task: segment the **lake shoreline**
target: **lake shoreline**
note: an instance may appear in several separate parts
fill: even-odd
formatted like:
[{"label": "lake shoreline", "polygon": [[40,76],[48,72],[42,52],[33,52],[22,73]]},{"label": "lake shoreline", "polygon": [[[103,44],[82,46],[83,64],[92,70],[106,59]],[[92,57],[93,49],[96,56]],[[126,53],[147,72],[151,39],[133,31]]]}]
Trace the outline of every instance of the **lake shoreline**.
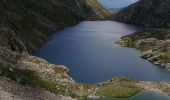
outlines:
[{"label": "lake shoreline", "polygon": [[[153,82],[145,81],[141,81],[136,85],[138,85],[143,88],[145,89],[142,91],[148,91],[157,93],[161,95],[168,96],[166,97],[170,97],[170,93],[169,92],[165,92],[164,88],[165,89],[170,87],[170,83],[168,82]],[[159,85],[162,85],[160,88]]]},{"label": "lake shoreline", "polygon": [[[146,81],[144,80],[157,81],[170,81],[168,77],[170,73],[167,71],[163,71],[155,67],[156,66],[142,59],[137,55],[138,51],[128,48],[121,47],[116,44],[113,45],[113,40],[119,40],[121,36],[124,36],[132,33],[138,31],[139,28],[132,25],[111,21],[85,21],[73,27],[55,33],[51,38],[51,40],[44,45],[35,52],[34,55],[47,60],[49,62],[55,64],[67,65],[70,70],[71,68],[70,74],[76,81],[84,83],[97,83],[105,81],[115,76],[125,76],[129,77],[133,79],[141,80]],[[153,76],[160,75],[160,77],[156,78]],[[103,77],[100,73],[106,73]],[[133,59],[128,59],[130,55]],[[85,70],[89,74],[86,76]],[[99,68],[98,72],[94,71]],[[145,75],[141,74],[145,71]],[[145,63],[145,66],[141,65]],[[122,60],[124,62],[119,62]],[[134,66],[139,66],[137,67]]]},{"label": "lake shoreline", "polygon": [[[165,92],[165,89],[169,89],[170,85],[170,83],[166,82],[159,82],[143,81],[137,81],[129,79],[125,77],[115,77],[111,80],[109,80],[105,82],[99,83],[97,88],[93,89],[95,90],[87,97],[91,100],[92,98],[92,100],[105,99],[107,100],[115,98],[113,99],[120,99],[118,98],[122,99],[131,98],[140,94],[144,92],[148,92],[155,93],[159,95],[164,96],[168,98],[170,98],[170,92]],[[135,85],[139,88],[141,88],[141,90],[132,95],[126,96],[115,97],[105,96],[98,96],[96,95],[99,90],[101,87],[105,87],[106,85],[116,83],[114,82],[119,82],[119,81],[123,83],[125,80],[126,84],[129,84],[130,80],[131,82],[135,82],[134,86]],[[123,89],[122,91],[124,91]],[[105,92],[107,92],[106,90]]]},{"label": "lake shoreline", "polygon": [[[108,65],[107,61],[110,61],[110,59],[115,59],[114,55],[119,56],[119,51],[118,54],[113,52],[114,49],[120,51],[122,55],[124,53],[129,54],[123,48],[117,47],[115,48],[112,43],[114,38],[115,40],[120,39],[119,35],[125,35],[124,32],[127,34],[133,33],[136,29],[136,28],[130,25],[125,24],[111,21],[95,21],[95,23],[90,21],[86,21],[84,22],[78,24],[80,25],[77,25],[68,29],[60,31],[56,36],[55,33],[53,38],[46,44],[41,48],[37,52],[36,56],[45,59],[49,62],[55,64],[59,64],[69,66],[68,69],[69,68],[72,74],[82,80],[85,80],[84,78],[80,77],[82,72],[83,74],[86,70],[85,74],[86,81],[90,80],[98,80],[96,79],[104,76],[98,76],[105,70],[98,70],[99,74],[94,75],[93,69],[96,73],[96,69],[101,68],[104,66],[107,66],[103,69],[106,69]],[[111,85],[119,91],[120,93],[118,97],[130,97],[135,95],[139,93],[138,88],[145,88],[141,86],[137,87],[136,86],[133,82],[135,81],[133,80],[130,81],[126,79],[122,81],[124,82],[116,81],[112,81]],[[99,97],[103,97],[103,94],[100,92],[106,90],[102,90],[108,87],[108,85],[104,85],[100,87],[100,91],[96,91],[102,96],[96,96]],[[110,63],[109,72],[110,70],[112,74],[114,71],[113,65],[116,66],[114,64],[121,60],[120,58],[119,60],[113,63]],[[129,95],[121,94],[122,91],[129,89],[135,92],[131,93],[127,94]],[[128,49],[130,52],[130,56],[134,55],[135,59],[142,60],[137,56],[132,54],[136,53],[132,50]],[[126,65],[126,66],[122,63],[120,63],[124,65],[117,65],[120,66],[124,66],[124,67],[120,67],[120,70],[116,71],[115,72],[115,73],[120,71],[125,67],[128,66],[133,66],[131,65]],[[126,82],[127,82],[133,87],[124,87]],[[102,27],[106,25],[107,26],[116,26],[115,30],[111,27]],[[134,67],[130,67],[130,72],[134,72]],[[94,63],[93,62],[91,67],[91,61],[96,62],[95,66],[93,65]],[[120,90],[116,87],[120,87],[124,89],[125,90]],[[83,68],[87,68],[89,67],[90,69],[90,73],[89,71]],[[110,76],[121,76],[115,74]],[[103,60],[104,58],[105,56],[108,60]],[[109,73],[107,69],[105,73]],[[119,82],[123,85],[121,85],[115,83],[120,83]],[[103,61],[106,61],[107,63],[103,63]],[[101,80],[106,80],[104,79],[100,79],[97,81]],[[126,29],[123,31],[122,33],[122,29]],[[131,60],[132,63],[135,60]],[[79,68],[76,71],[75,68]],[[117,96],[118,95],[114,96],[112,97],[117,97]],[[108,50],[107,52],[102,52],[105,51]],[[145,63],[143,60],[141,62]],[[96,82],[95,86],[96,84],[100,82]],[[107,57],[111,57],[112,58],[107,58]],[[96,51],[98,51],[97,53],[96,55]],[[115,67],[116,69],[119,67]],[[96,77],[92,77],[93,76],[97,76]],[[134,79],[136,78],[130,77]],[[88,62],[89,59],[90,63]],[[136,63],[139,64],[140,66],[140,63]],[[73,66],[73,68],[71,67],[70,66]],[[126,61],[126,59],[123,60]],[[86,63],[83,62],[86,61]],[[85,65],[88,64],[89,63],[89,65]],[[127,70],[124,71],[127,72]],[[102,31],[105,30],[107,31]],[[105,41],[104,43],[102,42]],[[51,47],[53,48],[48,48]],[[66,51],[68,52],[63,52]],[[99,55],[102,54],[101,56]],[[85,59],[83,58],[86,57]],[[88,75],[86,74],[89,73]],[[102,82],[104,81],[99,81]],[[132,81],[132,86],[131,81]]]},{"label": "lake shoreline", "polygon": [[[128,47],[137,49],[140,53],[140,57],[147,60],[153,64],[159,66],[159,67],[167,69],[169,72],[170,68],[170,64],[169,59],[170,61],[169,52],[170,52],[169,45],[170,42],[169,38],[164,38],[165,36],[169,34],[169,29],[145,29],[142,31],[136,32],[126,36],[121,37],[121,40],[114,42],[124,47]],[[143,38],[139,37],[142,35],[143,35]],[[158,35],[160,34],[163,34],[163,36]]]}]

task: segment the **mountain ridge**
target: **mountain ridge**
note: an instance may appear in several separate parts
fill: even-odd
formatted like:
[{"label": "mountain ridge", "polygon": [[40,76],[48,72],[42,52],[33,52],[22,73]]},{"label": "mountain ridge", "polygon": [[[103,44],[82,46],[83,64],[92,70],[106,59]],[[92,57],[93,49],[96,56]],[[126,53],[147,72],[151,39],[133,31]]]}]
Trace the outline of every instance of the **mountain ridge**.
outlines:
[{"label": "mountain ridge", "polygon": [[155,27],[159,28],[163,27],[166,28],[170,27],[170,18],[169,20],[170,14],[170,1],[168,0],[141,0],[123,9],[119,12],[118,13],[113,15],[112,20],[116,20],[117,21],[129,23],[136,24],[143,26],[150,27]]},{"label": "mountain ridge", "polygon": [[113,20],[117,20],[117,21],[135,24],[140,25],[144,28],[143,29],[142,31],[136,32],[130,35],[122,37],[120,41],[118,43],[123,46],[134,48],[138,49],[141,53],[141,55],[140,56],[145,59],[146,59],[154,64],[166,69],[169,70],[170,66],[170,50],[169,46],[170,46],[169,42],[170,38],[170,30],[169,32],[170,24],[170,1],[168,0],[141,0],[138,2],[133,4],[117,13],[113,16]]}]

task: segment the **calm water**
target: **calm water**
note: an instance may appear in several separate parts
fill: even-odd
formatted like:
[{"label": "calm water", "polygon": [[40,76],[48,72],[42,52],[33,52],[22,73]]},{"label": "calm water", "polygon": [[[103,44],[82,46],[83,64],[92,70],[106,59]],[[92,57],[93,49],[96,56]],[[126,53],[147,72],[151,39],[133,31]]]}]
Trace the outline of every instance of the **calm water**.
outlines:
[{"label": "calm water", "polygon": [[51,38],[51,40],[34,53],[35,55],[45,59],[50,62],[56,64],[62,64],[67,66],[70,70],[70,74],[75,80],[79,82],[90,83],[95,83],[105,81],[110,79],[115,76],[125,76],[129,77],[133,79],[141,80],[160,81],[170,81],[170,73],[166,70],[152,64],[146,60],[139,58],[139,53],[136,49],[122,47],[114,43],[114,41],[119,40],[121,36],[127,35],[136,31],[140,29],[134,26],[116,22],[112,21],[84,21],[77,25],[68,29],[63,30],[54,34]]},{"label": "calm water", "polygon": [[[170,97],[164,96],[157,93],[146,91],[145,92],[139,93],[139,94],[127,99],[122,99],[123,100],[170,100]],[[119,100],[118,98],[117,100]],[[121,99],[120,99],[120,100],[121,100]]]},{"label": "calm water", "polygon": [[[97,100],[170,100],[170,97],[164,96],[154,92],[153,92],[146,91],[142,92],[132,97],[123,99],[96,99]],[[95,100],[95,99],[94,99],[94,100]]]}]

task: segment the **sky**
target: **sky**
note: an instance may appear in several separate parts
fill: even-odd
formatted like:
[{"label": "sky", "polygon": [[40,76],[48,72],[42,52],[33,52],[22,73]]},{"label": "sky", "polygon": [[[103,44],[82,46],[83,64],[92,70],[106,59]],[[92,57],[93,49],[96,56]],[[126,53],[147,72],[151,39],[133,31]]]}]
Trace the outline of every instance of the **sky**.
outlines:
[{"label": "sky", "polygon": [[131,4],[136,2],[137,1],[139,0],[97,0],[100,2],[105,6],[108,8],[122,8],[127,6]]}]

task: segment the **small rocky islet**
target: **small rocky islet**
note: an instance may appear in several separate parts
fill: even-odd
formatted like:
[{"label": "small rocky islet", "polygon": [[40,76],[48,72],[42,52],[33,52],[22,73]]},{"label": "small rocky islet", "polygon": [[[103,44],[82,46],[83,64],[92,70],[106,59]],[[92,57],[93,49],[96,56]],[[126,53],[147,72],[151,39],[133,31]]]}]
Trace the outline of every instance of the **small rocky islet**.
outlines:
[{"label": "small rocky islet", "polygon": [[[126,22],[131,22],[131,18],[139,19],[136,17],[127,16],[124,12],[129,11],[124,9],[116,14],[115,14],[113,18],[110,18],[111,14],[108,10],[95,0],[72,0],[74,1],[66,0],[50,0],[46,1],[42,0],[37,1],[33,0],[29,0],[25,1],[21,0],[14,1],[10,0],[2,0],[0,3],[0,61],[0,99],[3,100],[66,100],[77,99],[84,100],[94,98],[122,98],[129,97],[135,95],[140,92],[145,90],[154,91],[166,95],[170,95],[170,82],[151,82],[131,80],[131,79],[124,77],[116,77],[106,82],[95,84],[85,84],[76,82],[68,75],[69,69],[63,65],[50,64],[46,61],[40,58],[32,56],[31,53],[39,47],[48,40],[49,35],[55,30],[59,30],[73,25],[83,20],[99,20],[108,19],[121,21]],[[169,33],[168,29],[151,29],[151,31],[147,30],[142,32],[138,32],[128,36],[123,37],[119,44],[130,47],[138,48],[142,53],[142,57],[147,59],[152,62],[168,69],[170,61],[169,48],[170,43],[168,37],[169,39]],[[153,0],[149,0],[150,4],[148,7],[153,7],[155,5],[161,4],[160,9],[163,4],[163,11],[158,12],[161,15],[167,15],[162,20],[164,21],[154,20],[162,23],[159,24],[155,22],[153,26],[151,21],[147,22],[149,20],[143,21],[145,26],[168,27],[169,25],[169,19],[165,18],[168,16],[170,9],[165,5],[169,4],[169,0],[165,0],[163,3],[161,0],[156,0],[156,4]],[[129,7],[146,7],[141,5],[146,3],[147,0],[143,0]],[[136,15],[135,10],[129,10],[133,13],[132,15]],[[119,16],[120,20],[116,19],[115,15]],[[140,21],[132,21],[136,24]],[[121,15],[125,15],[122,18]],[[126,19],[125,21],[122,20]]]}]

